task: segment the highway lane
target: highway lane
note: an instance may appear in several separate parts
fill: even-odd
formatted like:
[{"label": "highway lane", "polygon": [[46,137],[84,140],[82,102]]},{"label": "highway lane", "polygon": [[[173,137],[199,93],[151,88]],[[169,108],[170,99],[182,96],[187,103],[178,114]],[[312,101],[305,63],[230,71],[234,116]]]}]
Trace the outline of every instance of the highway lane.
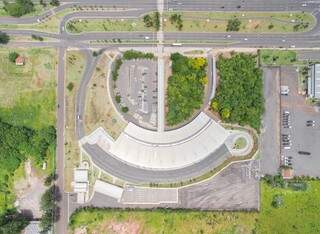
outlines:
[{"label": "highway lane", "polygon": [[164,3],[165,10],[177,10],[210,11],[294,11],[298,10],[303,11],[312,11],[317,8],[319,8],[320,2],[316,1],[290,0],[267,0],[269,1],[261,0],[230,0],[226,1],[220,0],[196,0],[198,1],[190,0],[165,0]]}]

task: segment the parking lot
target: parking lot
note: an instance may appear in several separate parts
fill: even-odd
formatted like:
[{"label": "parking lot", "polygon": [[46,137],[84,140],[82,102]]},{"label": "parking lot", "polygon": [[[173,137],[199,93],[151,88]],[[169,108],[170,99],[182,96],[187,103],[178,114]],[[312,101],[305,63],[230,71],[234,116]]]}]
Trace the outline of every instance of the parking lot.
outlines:
[{"label": "parking lot", "polygon": [[141,60],[130,60],[124,61],[119,71],[119,78],[116,83],[116,93],[121,96],[121,106],[125,106],[128,107],[129,111],[123,115],[130,121],[147,128],[156,128],[157,124],[157,63],[153,60],[149,60],[143,59]]},{"label": "parking lot", "polygon": [[295,67],[281,67],[281,85],[289,87],[289,95],[281,95],[281,112],[280,116],[281,132],[281,138],[280,142],[281,146],[281,155],[282,163],[291,166],[294,170],[294,175],[301,176],[301,175],[320,176],[320,171],[319,167],[320,163],[320,112],[318,112],[316,108],[306,103],[306,98],[298,93],[298,73]]}]

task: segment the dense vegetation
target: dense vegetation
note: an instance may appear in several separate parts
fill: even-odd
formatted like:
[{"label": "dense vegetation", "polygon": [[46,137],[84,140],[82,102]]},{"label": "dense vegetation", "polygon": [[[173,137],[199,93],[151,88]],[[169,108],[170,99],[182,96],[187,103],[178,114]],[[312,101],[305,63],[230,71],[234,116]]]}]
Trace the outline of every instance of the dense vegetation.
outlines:
[{"label": "dense vegetation", "polygon": [[143,21],[146,27],[153,27],[157,32],[160,28],[160,16],[159,12],[155,12],[151,15],[148,14],[143,17]]},{"label": "dense vegetation", "polygon": [[16,210],[12,209],[13,210],[9,210],[4,214],[0,215],[0,233],[3,234],[12,234],[21,233],[21,232],[28,224],[29,223],[25,217],[24,217],[19,213]]},{"label": "dense vegetation", "polygon": [[252,55],[241,53],[234,54],[229,58],[225,58],[220,55],[217,65],[220,77],[219,84],[215,98],[211,101],[211,109],[220,113],[221,118],[226,122],[237,123],[241,125],[249,125],[257,130],[260,130],[261,119],[264,109],[263,87],[262,74],[261,70],[257,66],[256,57]]},{"label": "dense vegetation", "polygon": [[123,59],[125,60],[142,59],[152,59],[154,58],[154,54],[152,53],[145,53],[138,51],[132,50],[128,50],[123,53]]},{"label": "dense vegetation", "polygon": [[1,193],[10,193],[11,191],[9,178],[13,176],[13,174],[23,161],[30,157],[36,164],[40,165],[48,159],[48,154],[49,148],[55,148],[56,140],[56,132],[54,127],[52,126],[38,130],[36,130],[22,126],[15,126],[8,123],[4,122],[0,118],[0,162],[1,160],[0,169],[1,173],[0,182],[0,189]]},{"label": "dense vegetation", "polygon": [[4,1],[4,8],[8,13],[10,15],[15,17],[19,17],[34,11],[34,5],[32,1],[30,0],[15,0],[15,2],[10,2]]},{"label": "dense vegetation", "polygon": [[8,35],[5,33],[0,31],[0,44],[7,44],[8,43],[10,39],[9,35]]},{"label": "dense vegetation", "polygon": [[56,216],[60,213],[57,210],[56,201],[57,197],[55,196],[56,192],[56,187],[53,185],[42,195],[40,205],[42,212],[42,216],[40,224],[41,228],[44,233],[46,233],[50,230],[51,230],[54,220],[55,220],[59,217]]},{"label": "dense vegetation", "polygon": [[179,123],[190,118],[195,110],[200,108],[203,100],[204,94],[204,87],[207,81],[206,72],[207,62],[205,58],[190,58],[182,55],[178,53],[171,54],[172,66],[172,76],[169,77],[167,95],[168,111],[166,119],[169,125],[174,125]]}]

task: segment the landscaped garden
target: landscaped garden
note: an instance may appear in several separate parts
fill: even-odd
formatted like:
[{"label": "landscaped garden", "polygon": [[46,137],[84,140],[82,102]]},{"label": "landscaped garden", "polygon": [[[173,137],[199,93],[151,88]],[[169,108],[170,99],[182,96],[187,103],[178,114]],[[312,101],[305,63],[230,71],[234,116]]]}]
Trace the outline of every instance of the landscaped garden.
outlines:
[{"label": "landscaped garden", "polygon": [[319,213],[320,205],[320,180],[317,181],[301,181],[307,184],[307,191],[299,190],[288,187],[283,188],[270,185],[266,181],[261,182],[261,207],[260,212],[213,212],[159,209],[153,210],[124,210],[108,209],[88,208],[75,212],[70,219],[70,228],[74,234],[76,231],[85,230],[89,233],[113,232],[117,227],[132,233],[202,233],[257,233],[261,234],[278,233],[320,233]]},{"label": "landscaped garden", "polygon": [[207,69],[207,60],[202,57],[193,58],[184,56],[178,53],[171,54],[172,66],[172,74],[169,78],[168,82],[167,95],[167,106],[168,110],[166,116],[166,120],[168,125],[172,126],[180,123],[187,120],[192,117],[193,113],[201,107],[203,101],[204,95],[204,89],[207,82],[206,67]]},{"label": "landscaped garden", "polygon": [[261,122],[261,118],[264,110],[263,85],[262,76],[262,72],[257,64],[257,59],[255,55],[240,53],[232,53],[230,58],[226,57],[220,56],[217,63],[217,68],[219,71],[219,86],[218,84],[216,95],[211,103],[211,110],[219,113],[223,121],[243,125],[248,125],[259,131]]}]

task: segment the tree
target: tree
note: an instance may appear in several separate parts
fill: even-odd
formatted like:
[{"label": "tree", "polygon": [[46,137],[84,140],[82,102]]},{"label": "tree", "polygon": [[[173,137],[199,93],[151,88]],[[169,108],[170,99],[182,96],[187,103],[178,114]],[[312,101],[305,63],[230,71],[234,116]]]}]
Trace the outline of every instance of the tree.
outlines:
[{"label": "tree", "polygon": [[9,42],[10,38],[6,33],[0,31],[0,44],[7,44]]},{"label": "tree", "polygon": [[73,90],[74,86],[73,82],[69,82],[67,86],[67,89],[71,92]]},{"label": "tree", "polygon": [[274,195],[272,201],[271,205],[275,208],[278,208],[282,206],[283,204],[283,196],[278,194],[276,195]]},{"label": "tree", "polygon": [[16,58],[20,55],[16,52],[10,52],[9,54],[9,58],[10,62],[15,63]]},{"label": "tree", "polygon": [[148,14],[143,17],[143,21],[146,27],[152,27],[153,25],[152,17]]},{"label": "tree", "polygon": [[42,229],[43,232],[46,232],[50,230],[55,220],[56,207],[55,198],[55,186],[53,185],[47,190],[45,192],[41,197],[40,206],[41,209],[43,214],[41,218],[40,225]]},{"label": "tree", "polygon": [[219,109],[219,103],[218,102],[213,100],[214,101],[212,101],[210,106],[213,111],[218,111]]},{"label": "tree", "polygon": [[241,23],[241,22],[238,18],[235,18],[228,20],[227,28],[226,31],[239,31]]},{"label": "tree", "polygon": [[51,0],[50,3],[50,5],[55,6],[59,6],[60,4],[59,0]]},{"label": "tree", "polygon": [[19,213],[15,210],[10,210],[1,216],[0,217],[0,233],[7,234],[12,234],[21,233],[21,232],[28,224],[29,223],[25,217],[23,217],[23,215]]},{"label": "tree", "polygon": [[121,110],[123,113],[127,113],[129,110],[129,108],[125,106],[123,106],[122,108],[121,106]]},{"label": "tree", "polygon": [[223,120],[227,120],[230,116],[230,109],[226,108],[223,108],[221,112],[221,117]]}]

